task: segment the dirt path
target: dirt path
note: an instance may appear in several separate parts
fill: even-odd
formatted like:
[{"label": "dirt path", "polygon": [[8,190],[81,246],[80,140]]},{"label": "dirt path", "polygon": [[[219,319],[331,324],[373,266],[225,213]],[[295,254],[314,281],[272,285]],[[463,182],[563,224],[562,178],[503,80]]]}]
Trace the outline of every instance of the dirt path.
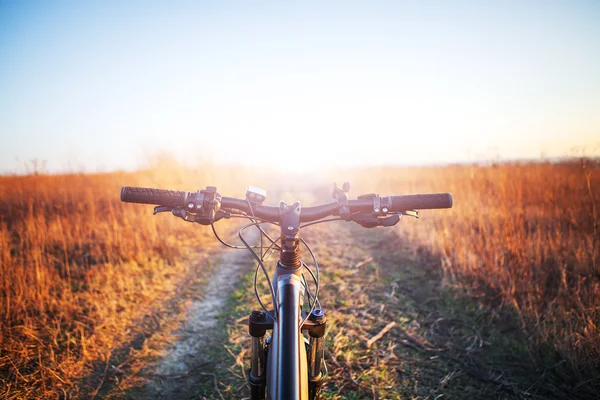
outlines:
[{"label": "dirt path", "polygon": [[[439,260],[427,250],[405,241],[400,230],[364,229],[341,222],[312,227],[304,236],[313,246],[321,267],[321,300],[327,314],[326,360],[330,373],[322,392],[325,399],[490,399],[528,399],[561,398],[561,393],[549,391],[553,372],[547,365],[536,364],[527,352],[514,321],[489,313],[445,283],[440,275]],[[191,301],[179,317],[179,323],[170,336],[154,335],[162,351],[151,357],[138,357],[141,368],[132,368],[133,375],[145,378],[134,385],[120,385],[107,398],[161,399],[245,399],[249,394],[245,382],[245,369],[248,365],[249,343],[243,318],[257,306],[251,287],[251,261],[246,252],[225,249],[214,258],[209,282],[197,287],[203,297]],[[266,286],[258,286],[261,293],[267,293]]]},{"label": "dirt path", "polygon": [[203,298],[190,304],[185,313],[185,318],[180,328],[175,333],[176,341],[169,344],[168,354],[156,363],[153,374],[154,378],[149,381],[144,391],[144,398],[171,399],[178,399],[195,398],[199,375],[209,373],[198,370],[212,361],[207,348],[218,344],[222,337],[215,337],[218,320],[224,311],[229,296],[238,283],[243,269],[249,265],[248,253],[243,251],[225,250],[216,264],[207,286],[202,292]]},{"label": "dirt path", "polygon": [[[241,278],[249,272],[252,264],[251,257],[246,250],[235,250],[219,246],[199,253],[187,260],[193,264],[187,277],[181,277],[177,293],[148,313],[143,323],[152,322],[146,327],[131,327],[138,332],[137,337],[121,349],[122,357],[112,360],[101,388],[93,397],[115,399],[203,399],[199,387],[209,382],[218,399],[213,364],[216,354],[223,350],[225,321],[228,303]],[[249,230],[247,236],[252,240],[258,236]]]}]

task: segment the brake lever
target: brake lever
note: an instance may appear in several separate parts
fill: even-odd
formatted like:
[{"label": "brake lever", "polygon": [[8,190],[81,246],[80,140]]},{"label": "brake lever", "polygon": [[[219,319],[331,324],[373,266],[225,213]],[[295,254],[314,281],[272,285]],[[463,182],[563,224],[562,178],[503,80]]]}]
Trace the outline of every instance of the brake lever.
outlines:
[{"label": "brake lever", "polygon": [[172,207],[166,206],[155,206],[154,208],[153,215],[155,215],[162,212],[170,212],[174,209]]},{"label": "brake lever", "polygon": [[404,215],[416,218],[417,219],[419,219],[418,210],[406,210],[401,213],[403,215]]},{"label": "brake lever", "polygon": [[187,222],[194,222],[198,223],[202,225],[209,225],[224,218],[227,219],[231,218],[231,213],[223,210],[220,210],[215,213],[213,218],[208,218],[200,214],[194,214],[189,212],[183,208],[173,208],[172,211],[173,215],[179,217]]},{"label": "brake lever", "polygon": [[366,228],[373,228],[379,226],[389,227],[397,224],[400,220],[402,214],[394,214],[387,217],[376,217],[370,214],[364,213],[356,213],[352,215],[352,221],[353,221]]}]

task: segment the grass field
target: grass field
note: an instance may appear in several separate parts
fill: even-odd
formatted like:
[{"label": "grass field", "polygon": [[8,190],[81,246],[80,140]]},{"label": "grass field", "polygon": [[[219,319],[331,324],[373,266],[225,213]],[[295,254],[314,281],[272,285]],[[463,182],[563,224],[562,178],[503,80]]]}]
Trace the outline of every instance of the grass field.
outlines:
[{"label": "grass field", "polygon": [[[95,175],[0,177],[0,377],[2,398],[77,398],[82,378],[108,367],[113,351],[129,341],[133,326],[154,305],[173,292],[178,277],[190,272],[186,260],[190,250],[200,245],[207,248],[215,244],[206,231],[172,218],[151,218],[150,209],[121,203],[118,196],[121,185],[190,189],[216,184],[221,192],[240,196],[248,183],[269,188],[269,178],[263,173],[256,179],[252,174],[206,166],[189,171],[179,168]],[[425,251],[428,266],[440,277],[440,289],[449,290],[475,308],[473,318],[483,330],[495,323],[520,337],[526,353],[548,367],[560,363],[561,371],[579,388],[598,388],[599,381],[600,331],[600,236],[598,232],[600,181],[597,162],[576,160],[562,163],[517,164],[415,168],[379,168],[339,171],[334,176],[352,181],[351,196],[376,191],[382,194],[453,192],[455,201],[453,210],[424,212],[421,221],[407,221],[394,228],[396,248],[401,244],[416,257]],[[355,318],[341,321],[328,357],[334,366],[332,373],[341,374],[368,361],[334,353],[349,346],[339,328],[352,329]],[[390,380],[383,375],[367,375],[360,382],[365,392]],[[383,298],[389,286],[374,282],[372,298],[392,308],[397,307]],[[344,279],[344,271],[333,268],[326,279],[329,286]],[[414,396],[420,392],[407,384],[397,396]],[[352,305],[334,303],[336,319]],[[376,250],[383,242],[368,242],[372,231],[363,231],[365,241]],[[378,396],[393,396],[383,390]],[[357,379],[350,373],[350,385]]]},{"label": "grass field", "polygon": [[501,310],[508,309],[516,313],[526,334],[536,342],[550,345],[570,362],[585,365],[597,364],[600,354],[598,323],[600,319],[600,240],[598,206],[600,199],[600,178],[597,164],[585,161],[559,164],[522,164],[479,167],[461,167],[399,171],[400,175],[409,177],[413,182],[391,181],[383,182],[387,190],[407,187],[411,192],[447,190],[455,194],[455,207],[449,212],[437,212],[434,218],[426,218],[419,224],[401,225],[410,239],[426,245],[441,256],[441,266],[449,282],[461,286],[473,296],[486,296],[486,303]]}]

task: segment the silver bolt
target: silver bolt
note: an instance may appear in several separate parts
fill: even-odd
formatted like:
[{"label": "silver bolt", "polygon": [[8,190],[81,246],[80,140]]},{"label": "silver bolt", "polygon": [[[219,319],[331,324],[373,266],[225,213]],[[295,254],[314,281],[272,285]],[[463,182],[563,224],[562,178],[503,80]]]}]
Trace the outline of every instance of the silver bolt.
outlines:
[{"label": "silver bolt", "polygon": [[196,207],[197,209],[201,209],[202,207],[201,203],[200,205],[199,203]]},{"label": "silver bolt", "polygon": [[287,230],[288,228],[288,230],[292,230],[295,228],[292,226],[288,226]]},{"label": "silver bolt", "polygon": [[193,209],[194,207],[194,203],[191,202],[188,204],[188,208]]},{"label": "silver bolt", "polygon": [[387,213],[388,212],[388,208],[385,207],[382,209],[383,213]]},{"label": "silver bolt", "polygon": [[374,210],[377,214],[380,210],[378,207],[375,207]]}]

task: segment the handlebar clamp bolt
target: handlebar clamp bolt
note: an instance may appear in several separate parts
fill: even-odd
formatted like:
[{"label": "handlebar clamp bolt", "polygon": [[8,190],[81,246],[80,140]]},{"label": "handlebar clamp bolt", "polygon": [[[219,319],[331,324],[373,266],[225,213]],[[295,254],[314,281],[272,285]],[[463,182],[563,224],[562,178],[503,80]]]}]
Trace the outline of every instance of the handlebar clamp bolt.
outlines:
[{"label": "handlebar clamp bolt", "polygon": [[374,208],[375,213],[379,213],[380,209],[377,207]]},{"label": "handlebar clamp bolt", "polygon": [[382,211],[384,214],[388,212],[389,210],[385,207],[381,209],[383,210]]},{"label": "handlebar clamp bolt", "polygon": [[194,204],[195,203],[191,202],[188,204],[188,208],[193,209],[194,208]]}]

